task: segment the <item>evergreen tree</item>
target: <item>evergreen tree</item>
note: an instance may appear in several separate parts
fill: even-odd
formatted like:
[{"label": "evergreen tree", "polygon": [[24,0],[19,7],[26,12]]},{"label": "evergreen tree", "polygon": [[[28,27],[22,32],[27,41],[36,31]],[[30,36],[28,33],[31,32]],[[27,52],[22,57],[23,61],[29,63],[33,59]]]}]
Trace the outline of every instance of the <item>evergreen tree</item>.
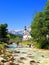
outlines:
[{"label": "evergreen tree", "polygon": [[8,32],[7,27],[9,25],[5,24],[0,24],[0,41],[2,42],[6,42],[8,38],[7,36]]}]

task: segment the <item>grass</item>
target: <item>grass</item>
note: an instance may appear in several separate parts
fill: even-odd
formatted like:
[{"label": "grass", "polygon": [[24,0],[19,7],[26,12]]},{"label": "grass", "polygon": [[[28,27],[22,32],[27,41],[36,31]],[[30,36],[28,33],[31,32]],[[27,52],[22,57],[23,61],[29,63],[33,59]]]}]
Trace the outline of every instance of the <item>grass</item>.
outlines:
[{"label": "grass", "polygon": [[39,43],[35,42],[36,41],[27,40],[26,41],[22,41],[22,44],[26,45],[29,44],[33,44],[34,47],[39,48]]},{"label": "grass", "polygon": [[0,44],[0,48],[4,48],[4,44]]},{"label": "grass", "polygon": [[27,45],[28,44],[32,44],[31,40],[25,40],[27,41],[22,41],[22,44]]},{"label": "grass", "polygon": [[5,48],[5,44],[6,46],[7,44],[3,42],[0,42],[0,49],[3,48]]}]

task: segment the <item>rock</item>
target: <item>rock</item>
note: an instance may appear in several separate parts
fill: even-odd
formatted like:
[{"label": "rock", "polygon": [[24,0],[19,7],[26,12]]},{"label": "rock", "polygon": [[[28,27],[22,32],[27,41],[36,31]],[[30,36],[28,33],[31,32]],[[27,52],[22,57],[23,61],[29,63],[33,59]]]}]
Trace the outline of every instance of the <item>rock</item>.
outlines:
[{"label": "rock", "polygon": [[1,57],[0,58],[0,62],[5,59]]},{"label": "rock", "polygon": [[11,62],[10,65],[20,65],[17,63]]},{"label": "rock", "polygon": [[32,60],[30,61],[30,65],[38,65],[36,61]]},{"label": "rock", "polygon": [[14,57],[10,56],[12,57],[8,58],[8,61],[13,61],[14,59]]},{"label": "rock", "polygon": [[13,51],[16,53],[20,53],[20,51]]},{"label": "rock", "polygon": [[44,55],[41,56],[44,57]]},{"label": "rock", "polygon": [[8,61],[6,60],[2,60],[3,61],[0,61],[4,63]]},{"label": "rock", "polygon": [[32,59],[35,57],[30,54],[26,56]]},{"label": "rock", "polygon": [[18,61],[17,59],[18,63],[23,63],[24,65],[24,62],[22,60],[18,59]]},{"label": "rock", "polygon": [[23,52],[21,53],[26,54],[28,52]]},{"label": "rock", "polygon": [[1,61],[0,64],[0,65],[4,65]]},{"label": "rock", "polygon": [[20,60],[26,60],[26,58],[22,57],[20,57]]},{"label": "rock", "polygon": [[36,63],[41,63],[39,61]]},{"label": "rock", "polygon": [[10,65],[10,62],[6,62],[6,63],[3,64],[5,65]]}]

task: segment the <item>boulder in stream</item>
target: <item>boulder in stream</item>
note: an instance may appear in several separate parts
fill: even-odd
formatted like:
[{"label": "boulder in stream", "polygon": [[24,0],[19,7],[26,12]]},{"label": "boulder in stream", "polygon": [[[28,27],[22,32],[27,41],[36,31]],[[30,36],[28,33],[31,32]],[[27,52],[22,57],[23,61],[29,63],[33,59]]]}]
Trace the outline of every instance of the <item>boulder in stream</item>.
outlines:
[{"label": "boulder in stream", "polygon": [[31,60],[30,63],[30,65],[38,65],[36,61],[35,60]]}]

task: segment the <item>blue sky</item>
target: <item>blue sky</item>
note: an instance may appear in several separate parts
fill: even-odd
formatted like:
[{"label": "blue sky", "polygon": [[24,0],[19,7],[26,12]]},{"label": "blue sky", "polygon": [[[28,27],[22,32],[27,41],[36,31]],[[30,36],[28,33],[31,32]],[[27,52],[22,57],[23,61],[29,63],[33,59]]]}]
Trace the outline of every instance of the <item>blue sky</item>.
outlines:
[{"label": "blue sky", "polygon": [[47,0],[0,0],[0,24],[5,23],[9,24],[8,25],[8,29],[16,29],[17,30],[25,28],[23,27],[26,26],[30,26],[31,23],[33,19],[37,12],[43,11],[45,5]]}]

